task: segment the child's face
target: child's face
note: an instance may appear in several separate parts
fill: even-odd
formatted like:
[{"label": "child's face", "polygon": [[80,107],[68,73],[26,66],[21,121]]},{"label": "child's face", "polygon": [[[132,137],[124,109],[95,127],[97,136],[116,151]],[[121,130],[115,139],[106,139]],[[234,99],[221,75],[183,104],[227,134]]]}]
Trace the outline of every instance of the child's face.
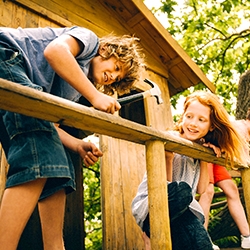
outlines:
[{"label": "child's face", "polygon": [[189,140],[194,141],[204,137],[208,132],[211,128],[210,113],[211,112],[209,107],[202,104],[198,101],[196,100],[192,102],[191,102],[188,107],[183,117],[182,127],[184,132],[181,136],[182,137]]},{"label": "child's face", "polygon": [[117,61],[117,59],[113,56],[108,59],[104,59],[100,56],[97,56],[92,59],[92,70],[91,75],[94,82],[98,84],[105,85],[109,85],[115,82],[119,82],[120,80],[124,78],[126,73],[121,62]]}]

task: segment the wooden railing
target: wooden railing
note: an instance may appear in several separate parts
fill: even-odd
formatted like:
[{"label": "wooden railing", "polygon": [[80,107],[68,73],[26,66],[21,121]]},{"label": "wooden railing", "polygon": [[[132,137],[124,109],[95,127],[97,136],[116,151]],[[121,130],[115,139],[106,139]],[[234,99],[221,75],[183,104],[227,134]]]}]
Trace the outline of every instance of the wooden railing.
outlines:
[{"label": "wooden railing", "polygon": [[[200,145],[178,137],[173,136],[172,134],[149,127],[103,112],[58,97],[26,87],[1,79],[0,80],[0,109],[2,109],[27,115],[76,128],[80,130],[106,135],[116,138],[122,139],[136,143],[143,144],[146,146],[146,158],[148,177],[149,208],[152,219],[151,226],[151,243],[152,249],[171,249],[171,244],[169,224],[169,219],[165,209],[160,209],[164,207],[168,208],[166,193],[166,175],[164,159],[165,159],[164,149],[218,164],[225,165],[225,159],[215,157],[213,151]],[[244,168],[241,164],[235,163],[235,167]],[[244,191],[245,195],[250,193]],[[158,197],[161,197],[161,204]]]}]

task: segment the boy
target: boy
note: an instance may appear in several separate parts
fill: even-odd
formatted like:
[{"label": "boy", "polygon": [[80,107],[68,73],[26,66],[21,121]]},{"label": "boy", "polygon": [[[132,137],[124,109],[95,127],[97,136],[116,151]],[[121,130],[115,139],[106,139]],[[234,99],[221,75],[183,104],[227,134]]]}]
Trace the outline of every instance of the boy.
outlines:
[{"label": "boy", "polygon": [[[26,86],[50,93],[69,100],[76,101],[83,95],[95,108],[112,114],[120,108],[120,104],[113,98],[107,95],[116,91],[120,94],[124,93],[130,89],[134,81],[138,78],[143,65],[142,59],[136,38],[127,36],[120,37],[110,36],[100,39],[90,30],[76,26],[69,28],[32,28],[22,29],[0,28],[0,77]],[[8,176],[0,210],[0,249],[16,250],[22,232],[37,202],[42,226],[44,249],[64,249],[62,232],[66,194],[75,190],[74,171],[72,163],[64,147],[80,154],[86,166],[94,164],[103,153],[91,143],[87,143],[68,134],[58,126],[45,121],[1,110],[0,117],[2,124],[0,139],[4,147],[8,162],[10,166]],[[101,88],[103,92],[97,91]]]}]

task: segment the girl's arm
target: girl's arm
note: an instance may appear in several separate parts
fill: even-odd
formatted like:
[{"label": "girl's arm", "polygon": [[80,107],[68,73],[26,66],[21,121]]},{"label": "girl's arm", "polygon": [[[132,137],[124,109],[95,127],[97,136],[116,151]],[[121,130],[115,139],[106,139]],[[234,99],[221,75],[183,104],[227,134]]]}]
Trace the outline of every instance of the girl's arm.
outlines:
[{"label": "girl's arm", "polygon": [[[209,183],[209,179],[208,166],[207,162],[201,161],[200,164],[200,176],[199,181],[197,187],[197,193],[200,194],[204,193],[206,190]],[[217,157],[221,157],[221,151],[219,147],[217,147],[209,142],[208,143],[204,143],[203,146],[212,148],[216,156]]]},{"label": "girl's arm", "polygon": [[166,165],[166,169],[167,181],[171,182],[172,181],[173,165],[173,160],[174,154],[173,152],[165,151],[165,157]]},{"label": "girl's arm", "polygon": [[208,186],[209,182],[208,166],[207,162],[201,161],[200,164],[200,176],[199,181],[197,187],[197,193],[200,194],[204,193],[206,190]]}]

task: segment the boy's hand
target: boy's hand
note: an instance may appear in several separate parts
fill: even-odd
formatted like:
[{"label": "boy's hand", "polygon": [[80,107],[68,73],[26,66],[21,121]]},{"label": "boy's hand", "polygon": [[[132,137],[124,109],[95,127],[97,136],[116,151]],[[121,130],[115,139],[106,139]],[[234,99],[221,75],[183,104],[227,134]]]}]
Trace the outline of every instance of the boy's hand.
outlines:
[{"label": "boy's hand", "polygon": [[94,107],[95,108],[102,111],[113,114],[114,112],[119,110],[121,107],[121,106],[117,101],[117,100],[112,97],[105,94],[99,92],[99,94],[92,102],[92,104]]},{"label": "boy's hand", "polygon": [[88,167],[95,164],[98,160],[103,154],[93,143],[89,142],[81,141],[81,142],[78,146],[77,150],[79,154],[83,160],[84,164]]}]

